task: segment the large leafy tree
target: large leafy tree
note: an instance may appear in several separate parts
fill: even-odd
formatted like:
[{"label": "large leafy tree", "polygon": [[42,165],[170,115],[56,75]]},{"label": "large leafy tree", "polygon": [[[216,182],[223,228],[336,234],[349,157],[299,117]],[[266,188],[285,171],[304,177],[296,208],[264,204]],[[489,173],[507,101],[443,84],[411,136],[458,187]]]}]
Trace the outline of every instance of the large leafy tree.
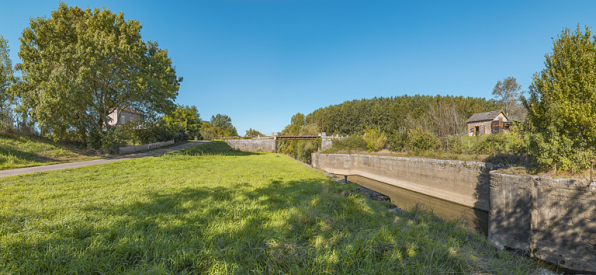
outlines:
[{"label": "large leafy tree", "polygon": [[524,103],[528,110],[528,124],[534,134],[530,152],[535,156],[543,167],[558,170],[579,170],[587,167],[587,158],[592,156],[596,142],[596,87],[596,38],[592,37],[590,28],[586,27],[583,33],[579,27],[573,32],[566,28],[553,42],[553,52],[545,56],[545,69],[533,75],[533,81],[529,90],[529,97]]},{"label": "large leafy tree", "polygon": [[164,116],[163,119],[164,123],[168,126],[177,128],[185,131],[192,137],[198,136],[201,129],[202,123],[199,112],[195,106],[191,106],[179,105],[170,113]]},{"label": "large leafy tree", "polygon": [[10,127],[12,124],[11,113],[12,115],[12,106],[14,102],[14,97],[8,92],[9,88],[14,81],[15,80],[12,63],[9,57],[9,52],[8,41],[0,35],[0,130]]},{"label": "large leafy tree", "polygon": [[142,27],[136,20],[125,20],[123,13],[115,14],[107,9],[84,10],[61,3],[58,9],[53,11],[50,18],[33,18],[22,34],[19,56],[23,62],[16,67],[22,72],[22,82],[13,90],[21,99],[21,108],[27,110],[32,118],[39,123],[40,128],[59,138],[68,131],[77,130],[83,138],[89,131],[100,136],[102,141],[110,138],[110,115],[115,109],[128,108],[139,112],[147,119],[172,110],[175,106],[173,101],[177,95],[181,79],[177,77],[166,50],[160,49],[156,42],[143,42],[140,31]]},{"label": "large leafy tree", "polygon": [[210,123],[212,126],[212,130],[216,133],[218,137],[223,137],[238,136],[238,134],[236,128],[232,125],[232,121],[230,117],[226,115],[218,114],[211,117]]}]

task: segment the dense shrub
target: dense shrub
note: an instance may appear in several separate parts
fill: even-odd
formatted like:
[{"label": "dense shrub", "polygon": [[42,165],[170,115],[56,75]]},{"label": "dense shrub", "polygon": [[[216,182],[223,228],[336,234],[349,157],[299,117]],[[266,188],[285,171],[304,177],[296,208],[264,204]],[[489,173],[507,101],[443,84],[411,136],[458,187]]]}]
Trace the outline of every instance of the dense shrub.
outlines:
[{"label": "dense shrub", "polygon": [[405,131],[396,131],[389,135],[388,140],[388,141],[390,145],[390,150],[398,152],[402,151],[406,148],[407,142],[407,132]]},{"label": "dense shrub", "polygon": [[367,143],[362,137],[357,135],[353,135],[345,138],[339,139],[333,139],[332,144],[333,149],[342,150],[366,150],[367,148]]},{"label": "dense shrub", "polygon": [[383,149],[387,143],[387,138],[385,134],[385,133],[378,128],[367,128],[365,132],[365,134],[362,138],[366,143],[366,148],[370,151],[377,151]]},{"label": "dense shrub", "polygon": [[435,150],[437,147],[437,139],[435,135],[430,131],[426,131],[420,128],[416,128],[408,131],[407,138],[407,144],[406,146],[408,150],[418,154],[432,150]]},{"label": "dense shrub", "polygon": [[311,154],[317,151],[317,145],[312,141],[302,141],[302,140],[297,142],[295,158],[299,160],[307,163],[311,163]]}]

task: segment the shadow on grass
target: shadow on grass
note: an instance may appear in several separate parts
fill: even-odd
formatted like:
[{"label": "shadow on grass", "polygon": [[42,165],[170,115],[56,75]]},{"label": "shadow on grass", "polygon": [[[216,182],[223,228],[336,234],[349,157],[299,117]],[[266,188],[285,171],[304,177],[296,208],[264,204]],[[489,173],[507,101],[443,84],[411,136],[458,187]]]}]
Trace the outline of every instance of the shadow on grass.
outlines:
[{"label": "shadow on grass", "polygon": [[212,141],[207,143],[196,146],[186,149],[167,154],[173,156],[179,155],[192,156],[215,155],[220,156],[247,156],[261,154],[263,153],[246,152],[233,149],[226,143],[222,141]]},{"label": "shadow on grass", "polygon": [[96,155],[93,151],[77,149],[75,145],[71,145],[58,142],[54,142],[46,138],[31,136],[22,136],[0,135],[0,167],[4,167],[3,169],[34,165],[36,163],[60,162],[65,158],[74,158],[82,156],[92,156]]},{"label": "shadow on grass", "polygon": [[[38,231],[46,237],[39,239],[16,239],[6,247],[12,251],[0,261],[0,267],[6,269],[7,263],[15,264],[22,273],[68,272],[81,273],[163,272],[168,273],[279,273],[302,274],[341,273],[370,274],[374,273],[417,274],[459,273],[466,272],[466,263],[452,252],[474,237],[461,226],[445,222],[426,212],[414,210],[396,217],[385,209],[384,205],[354,194],[355,187],[320,179],[306,179],[298,181],[270,181],[264,187],[254,188],[249,183],[239,183],[226,188],[204,186],[186,189],[168,194],[156,193],[144,194],[139,200],[124,204],[111,204],[107,201],[88,206],[58,225],[48,226],[39,225]],[[20,217],[2,217],[3,221]],[[39,215],[34,212],[22,215]]]},{"label": "shadow on grass", "polygon": [[12,148],[0,147],[0,155],[6,156],[4,157],[7,158],[15,158],[17,162],[27,161],[44,162],[49,162],[58,161],[58,159],[42,156],[38,154],[23,151]]}]

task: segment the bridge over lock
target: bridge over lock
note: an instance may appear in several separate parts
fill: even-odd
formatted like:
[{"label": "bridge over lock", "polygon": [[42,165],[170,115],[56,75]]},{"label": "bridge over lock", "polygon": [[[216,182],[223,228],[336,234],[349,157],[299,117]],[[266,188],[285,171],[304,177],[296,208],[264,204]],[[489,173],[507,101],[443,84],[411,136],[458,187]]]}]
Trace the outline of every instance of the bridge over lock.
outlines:
[{"label": "bridge over lock", "polygon": [[229,139],[225,141],[232,147],[237,150],[253,152],[277,152],[277,141],[284,140],[315,140],[320,137],[321,141],[321,146],[319,147],[319,151],[331,148],[333,139],[343,138],[338,135],[334,136],[333,135],[329,136],[324,133],[319,133],[318,135],[288,136],[284,136],[276,135],[272,132],[272,136],[262,137],[258,137],[251,139]]}]

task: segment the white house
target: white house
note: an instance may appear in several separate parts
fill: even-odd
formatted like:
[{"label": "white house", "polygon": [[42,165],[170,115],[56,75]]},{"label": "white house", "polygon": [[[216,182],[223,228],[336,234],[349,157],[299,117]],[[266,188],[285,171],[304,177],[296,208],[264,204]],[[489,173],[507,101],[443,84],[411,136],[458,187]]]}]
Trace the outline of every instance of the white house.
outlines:
[{"label": "white house", "polygon": [[140,113],[129,109],[124,108],[120,109],[117,109],[110,114],[109,113],[109,118],[111,118],[111,121],[109,123],[110,126],[120,126],[131,120],[136,120],[140,121],[141,115]]}]

